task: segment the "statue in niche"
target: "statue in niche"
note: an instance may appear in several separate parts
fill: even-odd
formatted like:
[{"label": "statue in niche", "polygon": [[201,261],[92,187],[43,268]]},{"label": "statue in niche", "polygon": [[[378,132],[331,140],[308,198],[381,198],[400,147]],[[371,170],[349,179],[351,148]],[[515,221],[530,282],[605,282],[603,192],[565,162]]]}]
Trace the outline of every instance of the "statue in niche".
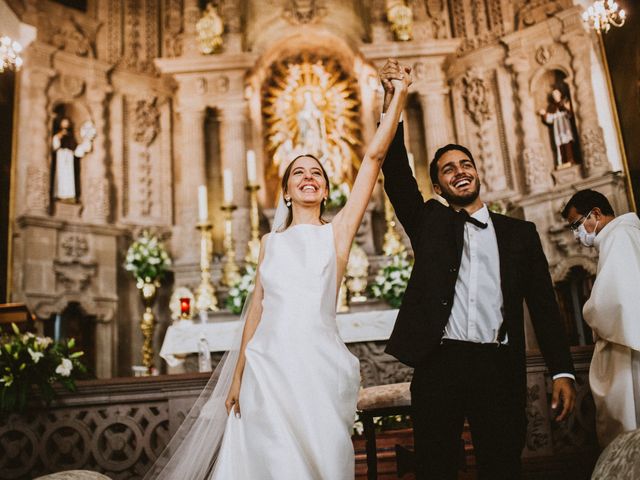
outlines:
[{"label": "statue in niche", "polygon": [[63,117],[60,121],[51,141],[52,156],[51,179],[51,192],[52,204],[56,201],[68,203],[80,203],[80,161],[92,148],[92,142],[96,134],[95,128],[92,123],[88,121],[83,124],[80,130],[81,142],[77,142],[73,130],[73,124],[69,118]]},{"label": "statue in niche", "polygon": [[557,168],[563,168],[578,163],[578,157],[575,150],[576,146],[575,138],[576,140],[574,117],[570,99],[558,88],[554,88],[549,95],[549,103],[548,107],[539,111],[542,121],[551,128],[556,154],[555,164]]},{"label": "statue in niche", "polygon": [[297,115],[298,129],[298,146],[306,153],[310,153],[317,157],[321,157],[325,151],[326,141],[326,130],[324,124],[324,116],[313,99],[312,92],[307,90],[303,95],[303,104]]}]

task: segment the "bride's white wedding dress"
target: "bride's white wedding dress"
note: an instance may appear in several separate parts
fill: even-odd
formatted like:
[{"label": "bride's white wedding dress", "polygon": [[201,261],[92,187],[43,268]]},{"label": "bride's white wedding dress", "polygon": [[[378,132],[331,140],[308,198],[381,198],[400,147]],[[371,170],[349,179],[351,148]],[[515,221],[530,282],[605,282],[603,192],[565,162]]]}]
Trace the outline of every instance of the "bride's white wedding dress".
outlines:
[{"label": "bride's white wedding dress", "polygon": [[353,424],[360,379],[358,359],[350,353],[339,336],[336,322],[337,272],[333,228],[330,223],[321,226],[305,224],[295,225],[282,232],[271,233],[266,241],[264,258],[260,268],[260,276],[264,292],[262,318],[245,351],[246,361],[240,392],[241,419],[232,414],[228,417],[221,448],[211,478],[217,480],[354,480],[354,453],[350,435]]}]

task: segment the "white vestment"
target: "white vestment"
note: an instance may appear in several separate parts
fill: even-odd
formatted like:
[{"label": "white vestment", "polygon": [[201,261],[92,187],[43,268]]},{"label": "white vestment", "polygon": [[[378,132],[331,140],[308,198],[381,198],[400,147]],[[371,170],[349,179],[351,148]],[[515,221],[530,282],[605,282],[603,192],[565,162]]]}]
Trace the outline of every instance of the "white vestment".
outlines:
[{"label": "white vestment", "polygon": [[640,220],[634,212],[616,217],[600,231],[595,240],[595,246],[600,252],[596,279],[589,299],[585,304],[583,312],[585,320],[593,330],[596,342],[590,369],[589,380],[596,407],[596,428],[600,445],[604,448],[620,433],[640,428]]}]

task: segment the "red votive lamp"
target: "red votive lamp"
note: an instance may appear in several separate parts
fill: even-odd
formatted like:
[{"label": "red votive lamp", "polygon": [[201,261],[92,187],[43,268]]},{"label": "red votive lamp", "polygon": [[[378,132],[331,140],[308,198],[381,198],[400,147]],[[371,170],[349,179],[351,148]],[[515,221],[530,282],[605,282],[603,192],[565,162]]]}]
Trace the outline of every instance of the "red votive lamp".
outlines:
[{"label": "red votive lamp", "polygon": [[182,297],[179,299],[180,303],[180,315],[182,319],[189,319],[190,317],[190,303],[191,299],[188,297]]}]

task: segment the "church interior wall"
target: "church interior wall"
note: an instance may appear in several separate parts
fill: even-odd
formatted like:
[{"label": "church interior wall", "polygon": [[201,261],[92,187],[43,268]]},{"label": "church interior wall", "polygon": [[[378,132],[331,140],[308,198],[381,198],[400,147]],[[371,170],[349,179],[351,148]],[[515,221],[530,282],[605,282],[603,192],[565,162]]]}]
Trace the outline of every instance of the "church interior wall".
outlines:
[{"label": "church interior wall", "polygon": [[[576,188],[595,187],[610,195],[618,213],[629,210],[622,178],[609,172],[622,169],[604,85],[596,48],[581,27],[579,10],[568,0],[534,2],[501,0],[409,2],[413,12],[412,41],[397,42],[386,17],[384,0],[311,2],[308,9],[291,2],[219,1],[225,25],[221,51],[206,56],[198,53],[195,25],[203,6],[196,0],[174,0],[130,2],[88,1],[86,13],[51,1],[34,3],[15,0],[0,3],[37,31],[37,40],[27,48],[20,84],[18,138],[16,157],[12,297],[46,316],[78,298],[84,310],[96,319],[96,342],[109,353],[99,368],[101,377],[127,373],[130,366],[140,362],[141,335],[137,323],[142,309],[134,285],[122,269],[122,251],[144,227],[159,231],[174,259],[172,286],[196,287],[199,280],[199,238],[196,229],[198,184],[207,184],[214,239],[213,282],[220,283],[223,252],[222,169],[233,170],[235,259],[242,262],[250,232],[245,157],[248,148],[256,151],[262,228],[276,200],[277,178],[270,175],[263,99],[272,66],[304,51],[335,60],[342,72],[352,80],[358,101],[356,153],[361,156],[376,127],[383,98],[375,74],[390,55],[414,67],[415,78],[410,104],[405,113],[407,146],[413,155],[419,185],[426,196],[432,196],[427,167],[436,147],[455,141],[471,146],[483,180],[483,197],[497,208],[537,223],[552,270],[565,271],[568,258],[588,266],[590,256],[574,244],[557,213]],[[98,133],[92,150],[81,161],[82,193],[80,205],[54,203],[53,215],[49,211],[50,145],[58,105],[65,105],[75,125],[91,119]],[[540,117],[557,74],[565,77],[566,93],[573,107],[581,163],[555,168],[556,153],[549,130]],[[380,230],[384,228],[383,191],[378,187],[360,238],[371,256],[380,255]],[[86,246],[67,256],[63,243]],[[171,322],[165,308],[159,317],[164,329]],[[162,330],[157,329],[156,348],[160,345]]]}]

